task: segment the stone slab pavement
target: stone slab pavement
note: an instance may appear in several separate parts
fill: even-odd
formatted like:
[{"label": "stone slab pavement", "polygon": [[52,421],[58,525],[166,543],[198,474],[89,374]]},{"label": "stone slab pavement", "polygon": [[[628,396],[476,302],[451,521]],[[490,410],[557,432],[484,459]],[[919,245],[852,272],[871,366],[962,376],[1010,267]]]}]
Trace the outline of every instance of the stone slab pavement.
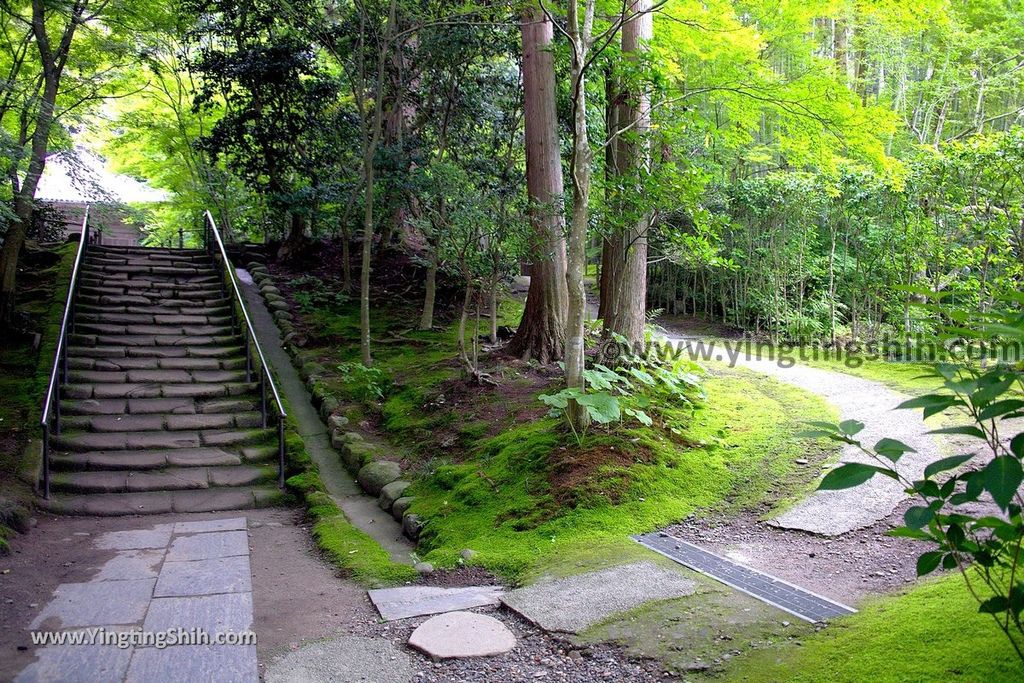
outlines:
[{"label": "stone slab pavement", "polygon": [[[253,599],[246,517],[158,524],[131,530],[105,532],[94,539],[94,547],[116,552],[89,581],[61,584],[27,627],[34,632],[51,634],[64,642],[50,642],[35,650],[36,658],[15,677],[17,683],[60,681],[157,683],[179,681],[253,682],[259,679],[253,624]],[[234,641],[230,644],[218,642],[225,638]]]},{"label": "stone slab pavement", "polygon": [[675,570],[659,566],[648,560],[559,579],[542,580],[532,585],[512,591],[501,598],[502,603],[547,631],[578,633],[614,615],[640,606],[649,601],[671,599],[692,595],[696,588],[696,583]]},{"label": "stone slab pavement", "polygon": [[404,587],[369,590],[368,596],[385,621],[390,621],[418,616],[436,614],[498,604],[504,591],[501,586],[480,586],[449,588],[426,586],[402,586]]}]

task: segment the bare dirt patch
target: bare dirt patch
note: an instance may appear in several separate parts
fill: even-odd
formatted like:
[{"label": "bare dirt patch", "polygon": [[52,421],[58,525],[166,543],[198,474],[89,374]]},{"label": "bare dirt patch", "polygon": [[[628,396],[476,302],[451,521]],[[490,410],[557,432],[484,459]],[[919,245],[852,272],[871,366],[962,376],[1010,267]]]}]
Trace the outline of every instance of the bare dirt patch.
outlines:
[{"label": "bare dirt patch", "polygon": [[638,445],[628,450],[609,444],[601,444],[583,449],[572,447],[561,447],[552,452],[549,478],[552,494],[560,507],[575,507],[595,497],[602,497],[612,504],[620,504],[628,491],[630,483],[628,469],[638,463],[648,464],[654,460],[650,450]]}]

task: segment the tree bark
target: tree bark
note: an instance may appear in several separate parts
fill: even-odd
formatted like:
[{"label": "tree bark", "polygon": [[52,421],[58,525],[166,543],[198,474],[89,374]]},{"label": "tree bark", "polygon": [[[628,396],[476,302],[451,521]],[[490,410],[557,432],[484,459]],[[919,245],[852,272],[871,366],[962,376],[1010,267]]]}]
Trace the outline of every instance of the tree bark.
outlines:
[{"label": "tree bark", "polygon": [[425,281],[425,291],[424,302],[418,329],[421,330],[430,330],[433,326],[433,320],[436,291],[436,278],[438,269],[437,256],[432,254],[430,263],[427,270]]},{"label": "tree bark", "polygon": [[530,204],[530,219],[533,231],[531,278],[525,309],[517,331],[509,346],[509,351],[525,359],[534,358],[544,363],[561,359],[564,351],[566,318],[568,314],[568,296],[566,280],[566,246],[563,234],[564,222],[560,204],[563,193],[563,185],[556,115],[554,65],[550,48],[554,29],[538,6],[531,5],[524,14],[521,25],[522,35],[527,187]]},{"label": "tree bark", "polygon": [[[637,221],[611,240],[613,249],[609,260],[614,263],[610,279],[610,305],[604,318],[604,330],[622,335],[636,346],[643,342],[646,320],[646,308],[648,237],[651,221],[651,213],[645,212]],[[636,184],[632,196],[643,197],[642,179],[650,164],[650,150],[647,138],[650,128],[650,97],[641,87],[620,97],[616,119],[619,127],[631,129],[628,136],[619,136],[616,143],[616,170]],[[628,59],[638,61],[640,51],[645,50],[653,35],[653,23],[649,0],[633,0],[630,10],[631,18],[622,25],[622,53]]]}]

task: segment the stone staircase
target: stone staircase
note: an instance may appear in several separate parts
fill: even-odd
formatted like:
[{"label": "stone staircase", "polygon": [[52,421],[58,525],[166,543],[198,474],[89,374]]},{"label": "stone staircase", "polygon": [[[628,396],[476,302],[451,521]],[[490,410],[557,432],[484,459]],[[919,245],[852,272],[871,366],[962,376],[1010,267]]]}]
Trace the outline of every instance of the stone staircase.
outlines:
[{"label": "stone staircase", "polygon": [[259,384],[247,380],[244,342],[232,320],[231,306],[214,262],[204,251],[92,246],[86,252],[75,302],[75,322],[68,338],[68,376],[60,395],[61,434],[51,436],[51,498],[44,503],[53,511],[70,514],[111,515],[244,509],[273,503],[278,499],[276,430],[261,428]]}]

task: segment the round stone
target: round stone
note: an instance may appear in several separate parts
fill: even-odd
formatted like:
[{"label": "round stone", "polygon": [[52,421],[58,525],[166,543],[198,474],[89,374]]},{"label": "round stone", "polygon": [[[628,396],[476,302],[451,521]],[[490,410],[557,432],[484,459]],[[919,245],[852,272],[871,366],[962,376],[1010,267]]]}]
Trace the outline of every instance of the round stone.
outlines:
[{"label": "round stone", "polygon": [[515,647],[516,639],[510,630],[498,619],[485,615],[461,611],[456,611],[432,617],[415,629],[409,639],[409,645],[432,657],[441,659],[478,657],[498,655],[509,651]]}]

